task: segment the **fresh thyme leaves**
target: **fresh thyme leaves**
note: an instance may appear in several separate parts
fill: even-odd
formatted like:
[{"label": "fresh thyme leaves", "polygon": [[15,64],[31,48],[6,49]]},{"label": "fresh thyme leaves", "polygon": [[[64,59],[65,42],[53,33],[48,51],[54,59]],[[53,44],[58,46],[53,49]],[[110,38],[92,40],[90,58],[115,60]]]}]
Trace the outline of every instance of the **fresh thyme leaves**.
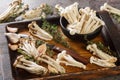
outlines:
[{"label": "fresh thyme leaves", "polygon": [[115,55],[115,52],[111,50],[109,46],[106,46],[101,42],[100,41],[98,42],[89,41],[88,45],[89,44],[94,44],[94,42],[97,46],[97,48],[110,55]]},{"label": "fresh thyme leaves", "polygon": [[52,56],[56,53],[47,46],[47,49],[46,54],[51,57],[54,57]]},{"label": "fresh thyme leaves", "polygon": [[111,14],[114,19],[118,21],[119,24],[120,22],[120,16],[115,14]]},{"label": "fresh thyme leaves", "polygon": [[18,49],[17,52],[23,55],[24,55],[25,59],[33,61],[35,61],[33,57],[31,56],[26,55],[26,54],[22,49]]},{"label": "fresh thyme leaves", "polygon": [[46,43],[44,41],[40,40],[36,40],[35,44],[36,48],[40,46],[41,44]]},{"label": "fresh thyme leaves", "polygon": [[61,44],[66,47],[70,47],[68,43],[66,42],[62,36],[62,35],[59,30],[58,28],[59,27],[54,24],[50,24],[47,20],[43,19],[42,18],[43,22],[43,23],[41,28],[45,30],[53,36],[53,40],[56,42]]},{"label": "fresh thyme leaves", "polygon": [[52,6],[51,6],[47,4],[46,3],[46,7],[43,8],[43,13],[44,11],[46,15],[52,14],[53,13],[52,8]]}]

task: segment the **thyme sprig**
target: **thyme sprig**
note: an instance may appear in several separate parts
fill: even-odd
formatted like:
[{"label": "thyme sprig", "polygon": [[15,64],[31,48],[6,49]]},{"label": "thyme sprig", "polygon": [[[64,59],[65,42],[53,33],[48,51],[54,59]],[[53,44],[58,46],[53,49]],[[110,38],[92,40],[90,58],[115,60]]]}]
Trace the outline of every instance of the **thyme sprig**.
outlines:
[{"label": "thyme sprig", "polygon": [[114,19],[118,21],[119,24],[120,22],[120,16],[115,14],[111,14]]},{"label": "thyme sprig", "polygon": [[49,33],[53,36],[53,40],[57,43],[59,43],[63,45],[64,46],[69,48],[70,47],[68,43],[69,42],[66,42],[62,36],[62,35],[59,30],[57,25],[53,24],[50,24],[47,20],[43,19],[42,18],[43,22],[43,23],[41,28],[48,32]]}]

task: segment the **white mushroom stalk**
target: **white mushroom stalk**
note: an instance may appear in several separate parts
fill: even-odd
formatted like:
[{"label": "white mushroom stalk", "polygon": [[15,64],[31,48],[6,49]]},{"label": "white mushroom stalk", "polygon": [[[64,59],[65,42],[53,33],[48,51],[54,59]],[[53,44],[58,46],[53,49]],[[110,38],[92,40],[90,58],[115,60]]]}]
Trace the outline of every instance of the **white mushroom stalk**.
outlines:
[{"label": "white mushroom stalk", "polygon": [[[22,0],[13,0],[10,4],[8,8],[1,14],[0,15],[0,22],[2,22],[3,20],[3,22],[8,20],[10,17],[15,18],[19,16],[20,14],[21,13],[25,11],[28,7],[28,5],[26,6],[27,5],[23,6],[22,4]],[[22,6],[22,7],[21,8],[21,6]]]},{"label": "white mushroom stalk", "polygon": [[45,75],[46,74],[48,70],[44,67],[35,63],[36,62],[29,61],[31,60],[26,60],[24,56],[23,55],[19,55],[21,56],[18,56],[13,65],[14,67],[23,69],[33,74],[40,75]]},{"label": "white mushroom stalk", "polygon": [[52,40],[53,39],[52,35],[51,35],[44,30],[39,27],[39,25],[36,25],[38,24],[34,21],[28,25],[29,31],[32,35],[41,39],[46,40]]},{"label": "white mushroom stalk", "polygon": [[[38,57],[38,60],[48,64],[48,65],[52,67],[52,69],[54,69],[57,74],[58,72],[61,73],[65,73],[65,71],[64,67],[63,67],[56,61],[50,57],[46,55],[42,55],[41,57]],[[56,72],[56,70],[57,70],[57,71]]]},{"label": "white mushroom stalk", "polygon": [[96,13],[97,12],[91,9],[89,8],[91,7],[80,8],[78,11],[78,3],[76,2],[72,4],[71,5],[66,7],[66,8],[61,7],[60,5],[56,5],[55,7],[60,11],[60,16],[64,17],[68,22],[69,24],[67,27],[67,28],[70,32],[71,35],[74,35],[75,33],[79,34],[83,34],[90,33],[94,31],[101,26],[104,25],[104,22],[100,19],[97,17]]},{"label": "white mushroom stalk", "polygon": [[26,55],[30,57],[34,57],[36,59],[39,55],[40,54],[36,48],[34,43],[32,42],[28,42],[30,41],[26,40],[22,43],[23,44],[19,46],[19,49],[22,49]]},{"label": "white mushroom stalk", "polygon": [[0,21],[4,20],[7,16],[8,17],[11,12],[12,11],[16,8],[15,7],[19,5],[22,1],[23,0],[13,0],[13,1],[9,6],[7,10],[6,8],[6,12],[5,10],[1,15],[0,13]]},{"label": "white mushroom stalk", "polygon": [[82,64],[84,63],[79,62],[74,59],[68,54],[66,54],[66,51],[63,51],[57,55],[57,57],[56,61],[59,63],[64,63],[66,65],[72,66],[80,68],[86,69],[86,65]]},{"label": "white mushroom stalk", "polygon": [[117,61],[117,58],[113,56],[111,56],[108,54],[99,49],[98,49],[96,44],[91,44],[87,46],[87,51],[88,49],[91,53],[92,51],[94,56],[95,55],[99,57],[104,60],[107,60],[109,62],[113,62],[113,63]]},{"label": "white mushroom stalk", "polygon": [[49,73],[58,74],[60,72],[57,70],[53,67],[49,65],[48,66]]},{"label": "white mushroom stalk", "polygon": [[100,59],[96,57],[91,56],[90,59],[90,63],[93,64],[93,63],[100,66],[105,67],[115,67],[116,66],[115,63],[112,63],[106,60]]},{"label": "white mushroom stalk", "polygon": [[65,69],[53,59],[45,54],[46,50],[47,49],[46,44],[44,44],[40,45],[36,50],[36,48],[33,42],[28,42],[27,40],[23,42],[23,46],[22,44],[19,48],[23,50],[25,54],[29,56],[29,57],[33,57],[36,61],[41,61],[47,64],[52,67],[53,70],[53,67],[55,71],[56,70],[60,73],[65,73]]},{"label": "white mushroom stalk", "polygon": [[47,6],[47,4],[42,4],[36,8],[33,9],[25,12],[26,13],[22,15],[22,17],[24,20],[31,19],[37,19],[46,18],[47,15],[44,11],[44,10]]},{"label": "white mushroom stalk", "polygon": [[113,7],[107,3],[104,3],[104,5],[100,7],[100,10],[104,10],[109,12],[110,13],[116,14],[120,16],[120,10],[116,8]]}]

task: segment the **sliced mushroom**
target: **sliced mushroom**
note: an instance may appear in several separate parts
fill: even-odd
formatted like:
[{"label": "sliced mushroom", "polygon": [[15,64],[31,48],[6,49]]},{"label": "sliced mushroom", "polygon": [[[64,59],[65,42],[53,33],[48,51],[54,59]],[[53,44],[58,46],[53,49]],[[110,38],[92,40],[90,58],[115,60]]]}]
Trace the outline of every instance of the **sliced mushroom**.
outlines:
[{"label": "sliced mushroom", "polygon": [[51,35],[44,30],[39,27],[35,21],[34,21],[28,25],[29,31],[32,35],[41,39],[46,40],[52,40],[53,38]]}]

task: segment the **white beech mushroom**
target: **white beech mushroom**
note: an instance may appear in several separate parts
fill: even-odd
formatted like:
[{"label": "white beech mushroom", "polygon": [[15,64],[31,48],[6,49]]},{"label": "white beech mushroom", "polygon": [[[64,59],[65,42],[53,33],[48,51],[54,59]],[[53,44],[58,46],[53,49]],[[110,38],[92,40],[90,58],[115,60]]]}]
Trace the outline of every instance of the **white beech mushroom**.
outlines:
[{"label": "white beech mushroom", "polygon": [[92,64],[93,63],[100,66],[105,67],[115,67],[116,66],[115,63],[112,63],[106,60],[103,60],[96,57],[91,56],[90,59],[90,63]]},{"label": "white beech mushroom", "polygon": [[57,73],[59,73],[58,70],[57,70],[53,67],[49,65],[48,66],[49,73],[59,74]]},{"label": "white beech mushroom", "polygon": [[99,49],[98,49],[96,44],[91,44],[87,46],[87,51],[88,49],[91,53],[92,51],[94,56],[95,55],[99,57],[104,60],[106,60],[110,62],[116,62],[117,60],[117,58],[113,56],[111,56],[108,54]]},{"label": "white beech mushroom", "polygon": [[59,63],[64,63],[66,65],[72,66],[80,68],[86,69],[86,67],[83,63],[79,62],[74,59],[68,54],[66,54],[66,51],[63,51],[57,55],[57,57],[56,61]]},{"label": "white beech mushroom", "polygon": [[34,43],[32,42],[28,42],[30,41],[26,40],[22,43],[23,44],[18,47],[23,50],[27,56],[32,57],[34,57],[36,59],[39,55],[40,54],[37,50],[37,48],[36,48]]},{"label": "white beech mushroom", "polygon": [[46,40],[52,40],[53,39],[52,35],[51,35],[44,30],[39,27],[39,25],[36,25],[38,24],[34,21],[28,25],[29,31],[32,35],[41,39]]},{"label": "white beech mushroom", "polygon": [[1,21],[8,17],[15,8],[17,6],[23,1],[21,0],[13,0],[10,4],[8,8],[5,10],[7,11],[5,11],[1,14],[0,15],[0,21]]},{"label": "white beech mushroom", "polygon": [[19,47],[19,48],[23,50],[25,54],[31,57],[32,56],[35,60],[40,61],[41,61],[47,64],[56,70],[60,73],[65,73],[65,69],[59,64],[56,62],[58,61],[56,61],[47,55],[46,54],[46,47],[47,49],[46,44],[43,44],[41,45],[37,48],[36,48],[34,43],[32,42],[30,42],[26,40],[27,41],[25,41],[21,44],[24,44]]},{"label": "white beech mushroom", "polygon": [[56,61],[50,57],[46,55],[42,55],[42,56],[37,58],[38,60],[48,64],[49,65],[60,73],[65,73],[65,71],[64,67],[63,67]]},{"label": "white beech mushroom", "polygon": [[113,7],[107,3],[104,3],[104,5],[100,7],[100,10],[104,10],[109,12],[110,13],[116,14],[120,16],[120,10],[116,8]]},{"label": "white beech mushroom", "polygon": [[25,20],[29,19],[33,19],[40,18],[38,19],[42,18],[46,18],[47,15],[46,14],[43,10],[45,10],[43,9],[47,7],[47,4],[42,4],[36,8],[33,9],[25,12],[26,13],[22,15],[22,18]]},{"label": "white beech mushroom", "polygon": [[91,9],[89,8],[91,7],[80,8],[78,11],[78,3],[76,2],[70,5],[65,8],[64,8],[59,5],[54,6],[59,10],[60,14],[60,16],[64,17],[68,22],[69,24],[67,27],[67,28],[72,36],[73,35],[76,33],[79,34],[85,34],[90,33],[94,31],[102,25],[104,25],[104,22],[100,19],[97,17],[96,13],[97,12]]},{"label": "white beech mushroom", "polygon": [[45,75],[46,74],[48,70],[44,67],[35,63],[36,62],[29,61],[31,60],[26,60],[24,56],[23,55],[19,55],[21,56],[18,56],[13,65],[14,67],[23,69],[33,74],[40,75]]}]

